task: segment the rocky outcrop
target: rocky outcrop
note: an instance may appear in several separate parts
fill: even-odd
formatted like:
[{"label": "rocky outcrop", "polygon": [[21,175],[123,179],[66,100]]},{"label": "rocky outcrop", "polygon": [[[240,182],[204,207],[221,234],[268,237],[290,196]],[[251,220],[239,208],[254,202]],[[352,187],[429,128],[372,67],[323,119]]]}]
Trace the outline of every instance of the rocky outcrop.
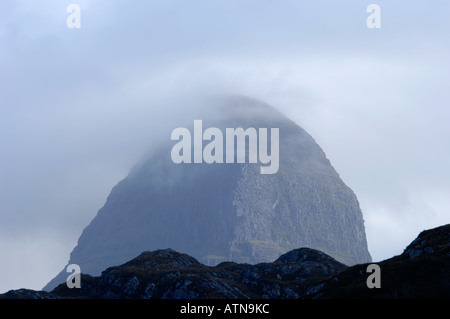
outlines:
[{"label": "rocky outcrop", "polygon": [[44,291],[39,291],[28,289],[18,289],[16,290],[11,290],[3,294],[0,294],[0,299],[60,299],[60,297],[55,294]]},{"label": "rocky outcrop", "polygon": [[348,268],[339,274],[315,286],[306,294],[306,298],[377,298],[388,299],[403,298],[418,299],[429,298],[446,299],[450,298],[450,223],[439,227],[421,232],[417,238],[408,246],[401,255],[385,260],[379,263],[381,278],[381,288],[367,288],[366,280],[371,273],[367,273],[367,264],[356,265]]}]

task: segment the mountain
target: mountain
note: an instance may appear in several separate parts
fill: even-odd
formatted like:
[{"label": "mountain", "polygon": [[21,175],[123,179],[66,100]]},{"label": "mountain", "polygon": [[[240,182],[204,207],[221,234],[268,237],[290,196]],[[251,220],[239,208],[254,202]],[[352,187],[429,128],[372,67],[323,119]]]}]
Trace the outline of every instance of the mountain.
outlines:
[{"label": "mountain", "polygon": [[369,289],[366,282],[370,274],[366,272],[368,264],[360,264],[348,267],[322,252],[308,248],[300,248],[287,252],[271,263],[261,263],[253,265],[224,262],[214,266],[206,266],[191,256],[168,249],[146,252],[119,266],[110,267],[102,272],[101,276],[81,275],[81,288],[69,289],[64,282],[50,292],[23,289],[10,291],[0,296],[0,299],[193,299],[221,298],[228,299],[341,299],[345,298],[384,299],[411,298],[409,299],[450,298],[450,223],[443,226],[424,231],[407,247],[401,255],[379,262],[381,273],[381,287]]},{"label": "mountain", "polygon": [[[79,264],[83,273],[98,276],[105,268],[124,263],[143,251],[155,250],[167,247],[189,254],[204,264],[215,265],[224,261],[253,264],[272,261],[282,254],[299,247],[307,247],[320,250],[348,266],[371,261],[367,246],[363,217],[355,194],[340,178],[320,147],[308,133],[268,104],[241,96],[231,96],[208,100],[204,103],[206,111],[195,118],[187,120],[181,126],[192,132],[195,146],[196,119],[202,121],[203,132],[211,126],[222,132],[225,139],[227,128],[259,129],[267,129],[271,138],[267,137],[268,143],[274,136],[274,128],[279,130],[279,145],[267,144],[274,153],[279,146],[279,164],[274,174],[262,174],[263,162],[250,163],[250,149],[246,150],[244,163],[209,163],[175,164],[172,157],[172,148],[178,143],[169,136],[158,145],[154,145],[150,154],[136,165],[125,179],[119,182],[111,191],[104,206],[98,211],[97,215],[84,230],[70,256],[69,264]],[[67,274],[64,268],[44,289],[49,291],[65,281]],[[237,142],[234,147],[234,160],[238,153]],[[180,127],[174,124],[172,130]],[[209,143],[203,140],[203,146]]]}]

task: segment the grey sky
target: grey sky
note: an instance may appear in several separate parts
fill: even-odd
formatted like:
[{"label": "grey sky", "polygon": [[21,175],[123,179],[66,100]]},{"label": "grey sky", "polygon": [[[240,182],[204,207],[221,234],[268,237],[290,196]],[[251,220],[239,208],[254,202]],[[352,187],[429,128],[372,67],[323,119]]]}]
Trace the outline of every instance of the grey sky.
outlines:
[{"label": "grey sky", "polygon": [[[23,287],[40,290],[66,263],[79,235],[105,201],[110,189],[123,177],[157,137],[168,129],[166,120],[190,110],[180,97],[199,92],[235,92],[261,99],[274,105],[308,131],[321,146],[342,178],[358,196],[365,219],[370,251],[375,261],[398,254],[421,230],[450,222],[450,127],[449,89],[450,85],[450,3],[446,1],[307,1],[293,0],[271,1],[166,0],[152,1],[43,1],[2,1],[0,15],[0,213],[0,292]],[[366,6],[374,2],[381,6],[382,29],[366,28]],[[66,27],[66,6],[75,2],[81,6],[81,29],[71,30]]]}]

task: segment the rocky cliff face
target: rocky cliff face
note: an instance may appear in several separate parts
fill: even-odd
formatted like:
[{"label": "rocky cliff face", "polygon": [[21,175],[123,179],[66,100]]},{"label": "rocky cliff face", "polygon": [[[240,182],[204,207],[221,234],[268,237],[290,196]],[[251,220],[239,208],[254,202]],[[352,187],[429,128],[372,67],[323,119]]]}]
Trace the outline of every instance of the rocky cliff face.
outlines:
[{"label": "rocky cliff face", "polygon": [[[69,264],[78,264],[84,274],[98,275],[105,268],[123,263],[144,251],[162,249],[169,247],[192,256],[209,266],[225,261],[252,263],[270,262],[290,250],[300,247],[308,247],[323,251],[344,264],[350,265],[371,261],[368,251],[362,214],[355,194],[344,184],[317,143],[304,130],[268,105],[251,99],[240,97],[230,97],[208,103],[210,117],[202,118],[204,127],[231,128],[279,128],[279,168],[277,174],[267,175],[260,174],[260,163],[224,164],[175,164],[171,159],[171,149],[175,142],[170,140],[170,136],[160,145],[154,147],[152,155],[131,170],[130,174],[113,188],[105,204],[83,232],[71,254]],[[63,271],[44,288],[49,291],[66,280],[67,273]],[[184,126],[192,130],[193,122],[187,122]]]}]

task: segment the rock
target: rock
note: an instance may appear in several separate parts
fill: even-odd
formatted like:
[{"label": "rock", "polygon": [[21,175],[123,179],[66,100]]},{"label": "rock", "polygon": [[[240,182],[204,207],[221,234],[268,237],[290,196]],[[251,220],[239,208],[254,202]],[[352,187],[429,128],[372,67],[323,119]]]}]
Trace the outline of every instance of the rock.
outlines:
[{"label": "rock", "polygon": [[378,263],[381,271],[381,288],[375,288],[369,289],[366,284],[367,277],[371,274],[366,272],[368,264],[356,265],[346,269],[335,277],[327,280],[312,288],[307,294],[307,298],[374,298],[391,299],[396,298],[425,299],[434,298],[441,299],[450,298],[450,223],[439,227],[421,232],[415,240],[406,248],[402,254]]},{"label": "rock", "polygon": [[19,289],[17,290],[11,290],[9,291],[4,294],[0,294],[0,299],[60,299],[60,297],[54,294],[49,293],[44,291],[37,291],[29,289]]}]

